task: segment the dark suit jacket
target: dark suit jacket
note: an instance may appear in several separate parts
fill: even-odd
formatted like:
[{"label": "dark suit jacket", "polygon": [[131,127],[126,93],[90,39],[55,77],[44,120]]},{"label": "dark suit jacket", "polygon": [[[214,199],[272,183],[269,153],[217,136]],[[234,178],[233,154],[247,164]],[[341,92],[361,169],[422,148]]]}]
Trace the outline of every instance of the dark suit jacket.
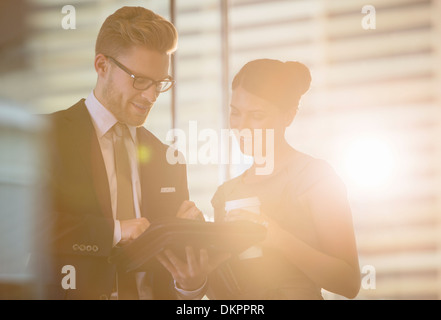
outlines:
[{"label": "dark suit jacket", "polygon": [[[56,299],[101,299],[109,297],[114,286],[116,267],[108,262],[108,258],[112,251],[114,224],[111,208],[109,185],[102,155],[91,118],[83,99],[70,108],[49,115],[53,128],[51,132],[52,163],[51,178],[51,186],[53,203],[52,228],[54,243],[53,248],[52,285],[48,295]],[[142,199],[141,214],[151,222],[159,218],[175,216],[181,203],[188,198],[186,166],[182,164],[170,165],[166,160],[166,153],[168,146],[159,141],[154,135],[141,126],[137,131]],[[176,299],[171,276],[159,263],[154,263],[147,275],[153,289],[154,299]],[[61,273],[64,265],[73,265],[76,272],[76,289],[62,289],[61,281],[67,274]],[[161,188],[174,187],[176,192],[161,193]]]}]

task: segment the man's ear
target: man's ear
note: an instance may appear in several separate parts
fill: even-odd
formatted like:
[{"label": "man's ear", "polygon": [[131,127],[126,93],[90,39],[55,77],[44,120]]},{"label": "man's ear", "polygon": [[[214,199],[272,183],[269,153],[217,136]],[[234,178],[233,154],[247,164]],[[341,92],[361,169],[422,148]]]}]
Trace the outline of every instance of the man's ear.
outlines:
[{"label": "man's ear", "polygon": [[96,71],[99,77],[105,77],[108,72],[109,68],[109,64],[110,62],[108,58],[102,54],[98,54],[95,58],[94,65]]}]

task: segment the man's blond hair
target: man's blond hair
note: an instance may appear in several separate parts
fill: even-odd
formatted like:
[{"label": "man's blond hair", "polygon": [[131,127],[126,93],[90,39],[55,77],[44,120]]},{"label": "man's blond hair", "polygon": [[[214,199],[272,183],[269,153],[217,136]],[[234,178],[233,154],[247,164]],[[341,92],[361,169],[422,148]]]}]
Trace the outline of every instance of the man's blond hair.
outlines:
[{"label": "man's blond hair", "polygon": [[102,54],[109,56],[117,57],[122,52],[134,46],[140,46],[166,54],[171,54],[176,50],[177,46],[178,36],[176,28],[168,21],[159,15],[143,7],[128,7],[127,6],[119,9],[107,18],[102,25],[97,38],[95,49],[95,54]]}]

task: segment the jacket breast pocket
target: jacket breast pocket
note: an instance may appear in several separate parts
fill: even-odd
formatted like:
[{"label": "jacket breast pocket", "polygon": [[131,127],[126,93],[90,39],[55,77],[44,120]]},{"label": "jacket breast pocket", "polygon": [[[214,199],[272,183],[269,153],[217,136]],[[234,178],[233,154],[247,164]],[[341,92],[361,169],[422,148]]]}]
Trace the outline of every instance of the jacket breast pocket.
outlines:
[{"label": "jacket breast pocket", "polygon": [[153,192],[153,193],[149,195],[150,200],[149,207],[151,208],[150,213],[150,218],[166,218],[175,217],[177,213],[179,208],[184,200],[186,200],[186,197],[184,193],[179,191],[178,187],[165,186],[167,187],[160,187]]}]

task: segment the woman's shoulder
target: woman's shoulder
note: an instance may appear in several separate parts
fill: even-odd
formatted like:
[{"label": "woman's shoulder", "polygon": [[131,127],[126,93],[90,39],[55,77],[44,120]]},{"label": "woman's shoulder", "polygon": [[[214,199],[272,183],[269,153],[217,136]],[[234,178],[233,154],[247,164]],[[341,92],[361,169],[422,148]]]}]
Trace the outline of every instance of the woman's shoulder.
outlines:
[{"label": "woman's shoulder", "polygon": [[295,151],[289,158],[287,164],[284,171],[291,175],[298,173],[309,171],[315,172],[319,171],[320,172],[333,171],[332,166],[325,160],[300,151]]},{"label": "woman's shoulder", "polygon": [[289,160],[289,162],[285,169],[285,174],[289,184],[294,185],[297,189],[305,191],[317,183],[329,179],[339,181],[340,179],[336,172],[330,163],[327,161],[302,152],[297,152],[296,156]]}]

